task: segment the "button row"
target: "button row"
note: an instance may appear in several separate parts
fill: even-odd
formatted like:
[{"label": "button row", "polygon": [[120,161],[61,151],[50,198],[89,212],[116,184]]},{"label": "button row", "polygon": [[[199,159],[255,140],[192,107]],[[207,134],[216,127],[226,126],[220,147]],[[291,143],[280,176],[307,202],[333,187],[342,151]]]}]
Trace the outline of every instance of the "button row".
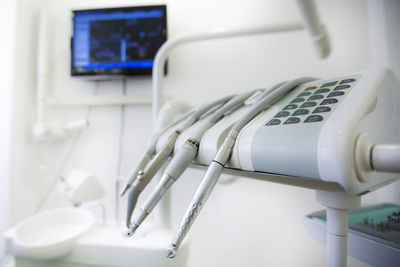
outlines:
[{"label": "button row", "polygon": [[[338,86],[334,88],[342,87],[340,85],[344,85],[345,84],[351,83],[356,81],[356,79],[352,78],[347,78],[349,79],[345,79],[339,82],[338,81],[324,83],[322,86],[319,87],[322,88],[331,87],[337,85],[338,83],[341,84]],[[309,86],[303,91],[305,92],[314,90],[318,88],[317,86]],[[347,86],[342,88],[342,89],[346,89],[350,87],[350,85],[345,85]],[[336,89],[339,90],[341,89]],[[304,96],[306,95],[301,95]]]},{"label": "button row", "polygon": [[[315,94],[313,95],[306,100],[308,101],[319,100],[324,98],[326,96],[319,94]],[[298,97],[291,101],[291,103],[300,103],[305,101],[305,98],[299,97]],[[335,94],[332,93],[327,97],[332,96],[339,96],[344,94],[343,92],[339,91],[338,92],[334,92]],[[326,92],[321,92],[324,93]]]},{"label": "button row", "polygon": [[[284,107],[282,111],[275,115],[274,119],[270,120],[266,125],[277,125],[281,124],[280,118],[290,117],[282,124],[294,124],[298,123],[302,120],[296,116],[308,115],[311,111],[306,108],[317,107],[312,111],[312,114],[330,112],[331,108],[327,105],[338,103],[338,99],[333,97],[343,96],[346,92],[342,91],[351,87],[348,83],[356,82],[356,79],[350,78],[341,81],[337,81],[329,82],[325,83],[318,88],[317,86],[309,86],[294,99],[292,100],[290,104]],[[309,115],[304,121],[304,123],[322,121],[323,117],[319,115]],[[322,100],[322,101],[317,108],[318,103],[313,100]],[[291,116],[289,110],[295,110]],[[326,99],[324,99],[327,92],[328,94]],[[335,86],[333,90],[329,87],[332,87]],[[297,111],[298,106],[301,105]],[[306,101],[306,96],[308,98]]]},{"label": "button row", "polygon": [[[334,98],[328,98],[324,100],[319,104],[322,105],[329,105],[334,104],[338,102],[338,99]],[[318,103],[313,101],[308,101],[310,102],[306,102],[301,105],[300,108],[308,108],[317,106]],[[289,104],[282,109],[285,110],[289,110],[296,109],[298,106],[295,104]],[[334,96],[336,95],[331,95]]]},{"label": "button row", "polygon": [[[323,119],[323,117],[319,115],[311,115],[304,120],[304,123],[317,122],[322,121]],[[300,118],[296,117],[291,117],[287,119],[283,124],[296,124],[300,122],[301,120]],[[265,125],[268,126],[275,126],[281,124],[281,120],[279,119],[272,119]]]},{"label": "button row", "polygon": [[[323,94],[329,92],[330,92],[330,90],[326,88],[324,88],[315,91],[314,95],[310,96],[307,100],[307,101],[318,100],[324,98],[325,96],[321,94]],[[334,90],[334,92],[332,92],[326,97],[335,97],[340,96],[346,94],[342,91],[339,90],[341,90],[349,88],[347,87],[341,86],[337,86]],[[304,102],[305,100],[305,98],[303,98],[312,94],[311,92],[303,92],[299,94],[291,103],[297,103]]]},{"label": "button row", "polygon": [[[327,106],[321,106],[316,108],[311,112],[314,113],[322,113],[331,111],[331,108]],[[310,113],[310,111],[306,109],[298,109],[291,115],[293,116],[297,116],[306,115]],[[276,114],[274,118],[279,118],[288,117],[290,114],[290,112],[286,111],[282,111],[277,114]]]}]

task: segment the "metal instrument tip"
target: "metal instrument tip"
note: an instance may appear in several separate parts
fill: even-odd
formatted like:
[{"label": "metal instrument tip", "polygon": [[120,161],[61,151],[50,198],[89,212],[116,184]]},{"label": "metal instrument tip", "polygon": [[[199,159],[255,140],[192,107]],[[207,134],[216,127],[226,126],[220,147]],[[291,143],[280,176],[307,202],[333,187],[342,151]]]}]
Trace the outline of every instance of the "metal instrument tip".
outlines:
[{"label": "metal instrument tip", "polygon": [[173,247],[169,247],[166,252],[166,257],[171,259],[175,257],[176,255],[176,251]]},{"label": "metal instrument tip", "polygon": [[138,227],[139,226],[134,223],[131,223],[131,224],[128,229],[126,234],[128,235],[126,236],[132,236],[136,231]]},{"label": "metal instrument tip", "polygon": [[130,229],[128,229],[126,233],[126,236],[130,237],[131,236],[132,236],[134,232]]},{"label": "metal instrument tip", "polygon": [[120,196],[120,197],[124,196],[126,192],[127,192],[131,185],[130,184],[126,184],[123,190],[121,191]]}]

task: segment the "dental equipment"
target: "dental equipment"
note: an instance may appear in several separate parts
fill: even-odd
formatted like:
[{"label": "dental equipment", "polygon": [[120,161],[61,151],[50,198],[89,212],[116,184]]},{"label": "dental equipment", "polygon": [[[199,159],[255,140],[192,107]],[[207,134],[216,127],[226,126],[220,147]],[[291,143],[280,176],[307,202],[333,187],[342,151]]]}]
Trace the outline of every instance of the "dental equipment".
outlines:
[{"label": "dental equipment", "polygon": [[187,209],[176,234],[167,250],[166,255],[169,259],[175,257],[176,252],[190,228],[192,224],[207,200],[213,189],[225,165],[229,159],[237,137],[242,128],[260,112],[266,109],[297,86],[303,83],[314,80],[311,78],[299,78],[281,85],[275,86],[266,91],[261,95],[259,100],[253,104],[243,117],[238,120],[232,128],[222,144],[210,165],[195,194]]},{"label": "dental equipment", "polygon": [[[227,96],[215,101],[210,104],[207,104],[197,110],[182,121],[181,121],[170,135],[167,140],[163,145],[159,152],[156,154],[152,160],[142,171],[138,171],[138,175],[130,187],[128,198],[127,216],[126,221],[127,227],[131,226],[130,225],[130,219],[134,210],[139,196],[144,189],[158,171],[166,161],[171,154],[173,150],[176,140],[183,130],[190,126],[198,120],[203,115],[208,112],[212,109],[223,104],[231,99],[234,96]],[[147,153],[139,163],[140,166],[148,159],[148,155]]]},{"label": "dental equipment", "polygon": [[125,194],[131,186],[137,177],[140,171],[144,169],[147,164],[151,159],[155,153],[156,147],[157,142],[160,136],[166,132],[169,129],[189,116],[195,111],[191,110],[190,111],[180,117],[167,126],[165,127],[154,135],[151,140],[145,151],[140,158],[139,162],[137,164],[132,170],[128,176],[126,183],[123,189],[120,194],[120,197],[124,196]]},{"label": "dental equipment", "polygon": [[257,94],[261,90],[255,90],[235,96],[223,106],[220,108],[213,114],[201,121],[184,144],[175,155],[165,170],[158,184],[154,190],[144,203],[132,221],[127,234],[132,235],[151,212],[172,184],[175,183],[196,157],[198,152],[200,142],[203,135],[208,129],[222,118],[227,112],[231,112],[243,105],[246,100]]},{"label": "dental equipment", "polygon": [[[189,116],[193,115],[194,111],[191,109],[185,113],[168,125],[154,135],[151,140],[145,151],[140,158],[138,163],[132,170],[128,176],[127,180],[123,189],[120,194],[120,197],[124,196],[133,183],[136,179],[140,171],[144,169],[148,163],[156,153],[156,146],[159,139],[163,134],[176,125],[184,120]],[[182,103],[174,103],[174,109],[172,113],[176,112],[179,113],[179,110],[186,109],[181,107],[177,109],[175,105],[179,105],[182,106]],[[213,111],[215,107],[209,110],[206,114]]]},{"label": "dental equipment", "polygon": [[[326,238],[328,267],[346,267],[348,227],[347,222],[349,210],[359,208],[361,204],[361,196],[400,179],[400,125],[399,121],[400,107],[400,83],[395,74],[387,68],[350,74],[328,79],[312,81],[300,84],[267,109],[263,110],[241,129],[235,141],[227,139],[224,144],[231,142],[232,149],[222,146],[218,148],[227,131],[236,129],[231,127],[233,119],[239,123],[244,117],[243,108],[223,118],[204,134],[195,164],[210,165],[205,177],[200,184],[168,251],[167,256],[173,257],[177,248],[172,245],[180,243],[204,204],[215,184],[214,171],[218,176],[224,161],[228,169],[224,169],[227,174],[315,189],[317,202],[327,208],[327,225]],[[214,155],[216,162],[209,164]],[[229,157],[229,163],[224,160]]]}]

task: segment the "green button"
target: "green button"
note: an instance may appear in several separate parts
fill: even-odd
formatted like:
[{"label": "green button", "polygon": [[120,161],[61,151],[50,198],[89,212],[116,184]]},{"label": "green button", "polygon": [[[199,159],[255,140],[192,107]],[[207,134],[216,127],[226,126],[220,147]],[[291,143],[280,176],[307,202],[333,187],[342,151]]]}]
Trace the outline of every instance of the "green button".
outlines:
[{"label": "green button", "polygon": [[328,87],[336,85],[338,82],[339,81],[335,81],[333,82],[329,82],[322,85],[321,88],[326,87]]}]

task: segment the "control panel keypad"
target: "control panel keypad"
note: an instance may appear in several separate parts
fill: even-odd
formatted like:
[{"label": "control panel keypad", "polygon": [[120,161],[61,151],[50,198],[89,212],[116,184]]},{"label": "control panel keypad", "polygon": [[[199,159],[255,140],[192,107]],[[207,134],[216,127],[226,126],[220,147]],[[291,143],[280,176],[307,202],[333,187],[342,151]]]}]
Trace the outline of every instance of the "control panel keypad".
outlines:
[{"label": "control panel keypad", "polygon": [[311,91],[317,89],[317,87],[315,86],[311,86],[307,88],[303,91]]},{"label": "control panel keypad", "polygon": [[305,101],[305,98],[303,98],[297,97],[299,98],[295,98],[291,103],[300,103]]},{"label": "control panel keypad", "polygon": [[322,105],[329,105],[334,104],[338,102],[338,99],[334,98],[329,98],[324,100],[319,104]]},{"label": "control panel keypad", "polygon": [[304,97],[309,96],[313,93],[309,92],[305,92],[307,91],[304,92],[299,94],[298,97]]},{"label": "control panel keypad", "polygon": [[292,117],[288,119],[283,123],[286,124],[292,124],[299,123],[301,121],[300,118],[296,117]]},{"label": "control panel keypad", "polygon": [[317,105],[317,102],[311,101],[309,102],[307,102],[302,105],[301,104],[301,108],[308,108],[313,107]]},{"label": "control panel keypad", "polygon": [[333,90],[337,91],[338,90],[342,90],[350,88],[350,85],[346,84],[344,85],[340,85],[334,88],[336,89]]},{"label": "control panel keypad", "polygon": [[324,98],[324,95],[319,94],[315,94],[317,95],[314,95],[308,98],[308,101],[317,100]]},{"label": "control panel keypad", "polygon": [[290,110],[298,108],[297,107],[297,105],[293,104],[289,104],[291,105],[287,105],[284,109],[285,110]]},{"label": "control panel keypad", "polygon": [[330,89],[326,88],[321,88],[323,89],[318,89],[317,92],[316,90],[314,94],[321,94],[326,93],[332,91]]},{"label": "control panel keypad", "polygon": [[266,124],[269,125],[279,125],[281,122],[281,120],[277,119],[273,119],[271,120]]},{"label": "control panel keypad", "polygon": [[357,79],[353,78],[348,78],[340,80],[326,82],[318,85],[309,86],[305,88],[297,95],[281,110],[268,122],[267,121],[266,126],[290,125],[304,123],[314,123],[323,121],[324,119],[332,110],[345,96],[353,86]]},{"label": "control panel keypad", "polygon": [[319,115],[312,115],[310,116],[304,121],[305,123],[314,122],[322,121],[323,119],[323,117]]},{"label": "control panel keypad", "polygon": [[327,106],[321,106],[317,107],[316,109],[314,109],[312,113],[322,113],[331,111],[331,108]]},{"label": "control panel keypad", "polygon": [[290,112],[286,111],[283,111],[279,112],[279,113],[275,115],[275,119],[276,118],[286,117],[290,115]]},{"label": "control panel keypad", "polygon": [[346,94],[342,91],[335,91],[331,93],[326,97],[336,97]]},{"label": "control panel keypad", "polygon": [[299,109],[297,110],[291,115],[296,116],[305,115],[310,113],[311,112],[307,109]]}]

